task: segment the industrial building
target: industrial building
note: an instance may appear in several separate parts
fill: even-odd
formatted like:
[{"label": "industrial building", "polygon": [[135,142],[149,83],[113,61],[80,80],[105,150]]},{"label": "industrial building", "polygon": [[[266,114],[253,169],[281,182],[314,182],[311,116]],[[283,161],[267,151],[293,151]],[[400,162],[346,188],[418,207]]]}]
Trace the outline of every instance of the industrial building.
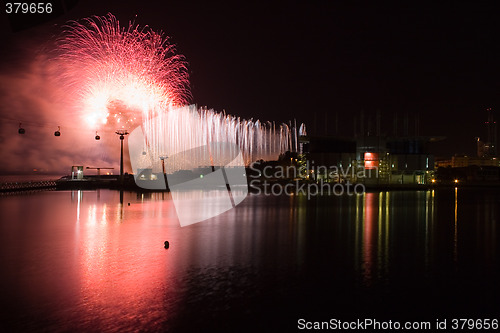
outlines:
[{"label": "industrial building", "polygon": [[485,122],[486,132],[486,139],[482,140],[480,137],[476,137],[477,147],[477,152],[476,156],[471,156],[463,154],[456,154],[449,159],[436,161],[436,168],[445,168],[449,167],[454,168],[481,167],[500,167],[497,148],[498,138],[497,122],[494,119],[492,108],[487,108],[487,121]]},{"label": "industrial building", "polygon": [[371,127],[368,122],[366,132],[363,114],[361,114],[359,125],[354,121],[354,135],[350,137],[342,137],[334,135],[310,136],[301,138],[305,158],[309,161],[310,167],[324,166],[323,170],[332,170],[314,176],[318,179],[323,179],[327,181],[346,181],[369,184],[430,184],[434,178],[434,157],[429,151],[429,144],[444,139],[443,137],[420,136],[418,132],[418,117],[415,121],[415,135],[409,135],[408,130],[409,121],[407,115],[403,120],[403,135],[398,135],[397,124],[397,117],[394,118],[394,124],[393,135],[382,134],[380,128],[380,114],[377,113],[375,131],[371,131]]}]

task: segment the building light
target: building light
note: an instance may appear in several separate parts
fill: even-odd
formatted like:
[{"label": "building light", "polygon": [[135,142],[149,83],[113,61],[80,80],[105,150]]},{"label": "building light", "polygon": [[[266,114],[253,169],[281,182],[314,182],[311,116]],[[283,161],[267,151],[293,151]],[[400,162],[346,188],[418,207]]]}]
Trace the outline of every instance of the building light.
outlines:
[{"label": "building light", "polygon": [[454,182],[457,183],[460,181],[457,179],[455,179]]},{"label": "building light", "polygon": [[364,154],[364,163],[365,169],[374,169],[379,167],[379,161],[380,161],[378,153],[374,153],[366,152]]}]

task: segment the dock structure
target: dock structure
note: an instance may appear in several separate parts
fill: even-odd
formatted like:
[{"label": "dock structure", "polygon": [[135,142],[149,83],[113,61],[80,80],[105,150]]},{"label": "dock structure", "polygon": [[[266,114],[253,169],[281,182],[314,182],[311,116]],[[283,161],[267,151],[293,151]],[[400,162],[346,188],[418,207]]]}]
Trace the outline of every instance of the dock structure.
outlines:
[{"label": "dock structure", "polygon": [[22,191],[41,190],[56,189],[57,184],[55,180],[48,180],[44,181],[39,181],[17,182],[12,182],[0,183],[0,192],[9,192]]}]

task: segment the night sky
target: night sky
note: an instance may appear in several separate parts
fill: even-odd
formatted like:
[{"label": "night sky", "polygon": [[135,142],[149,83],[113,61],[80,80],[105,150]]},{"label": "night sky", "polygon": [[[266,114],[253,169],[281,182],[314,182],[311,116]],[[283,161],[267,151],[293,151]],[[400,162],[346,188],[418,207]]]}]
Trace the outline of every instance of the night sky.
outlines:
[{"label": "night sky", "polygon": [[[421,135],[447,136],[447,140],[434,146],[434,151],[439,157],[458,153],[475,154],[475,136],[485,136],[486,107],[500,111],[499,89],[500,27],[495,2],[478,4],[473,1],[457,3],[410,2],[353,4],[348,1],[315,1],[267,3],[241,2],[195,4],[184,1],[164,1],[155,3],[147,1],[80,1],[71,11],[41,25],[13,33],[5,16],[2,12],[2,72],[12,71],[21,63],[26,63],[38,45],[55,33],[60,25],[67,21],[111,12],[123,23],[134,20],[141,25],[148,25],[154,30],[162,30],[177,46],[177,50],[186,57],[189,67],[193,103],[242,117],[283,122],[294,118],[308,126],[309,133],[333,131],[333,118],[338,114],[340,135],[353,135],[353,118],[363,111],[367,119],[379,110],[382,115],[382,132],[392,134],[392,117],[396,112],[400,121],[408,113],[411,121],[418,115]],[[2,109],[2,116],[10,111]]]}]

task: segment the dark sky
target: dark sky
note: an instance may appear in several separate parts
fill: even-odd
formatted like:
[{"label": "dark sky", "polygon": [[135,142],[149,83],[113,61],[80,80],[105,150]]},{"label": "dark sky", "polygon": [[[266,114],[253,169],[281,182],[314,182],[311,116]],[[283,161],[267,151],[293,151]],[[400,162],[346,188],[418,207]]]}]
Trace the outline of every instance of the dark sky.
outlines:
[{"label": "dark sky", "polygon": [[[500,27],[496,3],[456,2],[402,2],[398,4],[377,2],[354,4],[350,1],[326,1],[281,2],[272,4],[251,1],[195,4],[185,1],[81,1],[69,12],[40,26],[12,33],[4,16],[2,17],[3,59],[15,61],[13,54],[23,45],[24,58],[30,54],[24,40],[42,39],[54,33],[54,24],[61,24],[68,20],[112,13],[123,23],[135,18],[137,23],[165,32],[177,46],[178,52],[186,56],[189,66],[193,103],[246,118],[281,121],[292,119],[306,123],[310,133],[316,129],[333,131],[333,118],[338,114],[340,135],[351,135],[353,131],[353,118],[363,111],[367,119],[380,110],[383,122],[382,132],[392,133],[393,116],[396,112],[400,121],[408,113],[411,121],[418,115],[421,135],[447,136],[447,140],[434,146],[437,155],[451,155],[455,153],[475,154],[475,136],[485,136],[486,107],[500,110],[499,95]],[[325,112],[328,120],[325,127]]]}]

